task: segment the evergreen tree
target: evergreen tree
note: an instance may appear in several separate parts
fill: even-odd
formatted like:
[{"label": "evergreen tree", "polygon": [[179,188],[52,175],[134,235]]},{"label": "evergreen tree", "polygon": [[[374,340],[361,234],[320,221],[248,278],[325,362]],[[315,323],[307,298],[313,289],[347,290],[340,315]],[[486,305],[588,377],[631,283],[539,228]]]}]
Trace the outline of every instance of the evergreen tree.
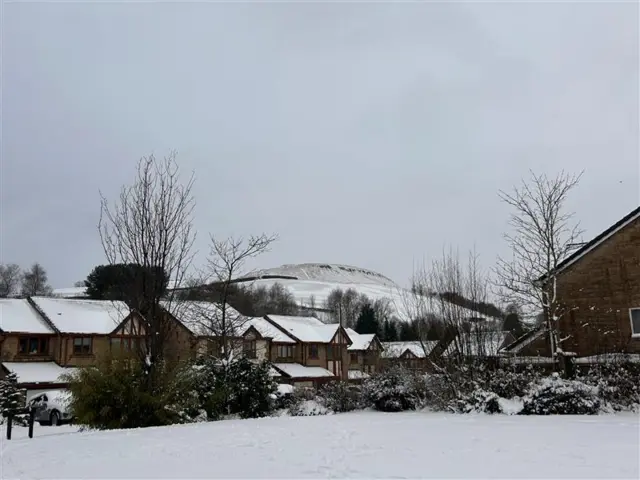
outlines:
[{"label": "evergreen tree", "polygon": [[401,322],[398,334],[399,341],[415,341],[419,340],[419,336],[417,330],[412,322]]},{"label": "evergreen tree", "polygon": [[380,335],[380,326],[376,317],[374,308],[369,303],[365,303],[362,307],[359,315],[356,322],[355,329],[357,333],[364,334],[375,334]]},{"label": "evergreen tree", "polygon": [[[25,404],[23,391],[18,386],[18,380],[15,373],[11,372],[4,379],[0,380],[0,413],[3,419],[10,413],[16,414],[20,410],[24,408]],[[13,418],[17,424],[27,424],[23,416],[17,415]]]},{"label": "evergreen tree", "polygon": [[391,342],[398,341],[398,331],[395,323],[391,320],[387,319],[383,324],[382,341]]}]

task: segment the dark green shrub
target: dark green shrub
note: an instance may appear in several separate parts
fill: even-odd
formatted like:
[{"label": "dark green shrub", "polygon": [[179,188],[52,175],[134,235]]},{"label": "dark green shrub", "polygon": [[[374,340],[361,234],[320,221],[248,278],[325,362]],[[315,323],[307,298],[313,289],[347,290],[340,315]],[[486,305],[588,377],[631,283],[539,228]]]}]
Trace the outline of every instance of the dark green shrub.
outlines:
[{"label": "dark green shrub", "polygon": [[395,367],[379,373],[366,380],[363,385],[363,396],[366,404],[371,406],[378,410],[388,412],[394,412],[417,409],[424,405],[426,394],[426,388],[424,378],[417,374],[401,367]]},{"label": "dark green shrub", "polygon": [[544,379],[535,386],[532,391],[524,400],[524,404],[520,414],[525,415],[551,415],[555,414],[580,415],[591,415],[596,414],[600,411],[601,402],[598,396],[598,389],[579,381],[561,379],[556,373]]},{"label": "dark green shrub", "polygon": [[319,397],[326,408],[334,412],[339,413],[347,412],[355,410],[361,407],[361,389],[355,385],[342,381],[334,381],[326,383],[320,390]]}]

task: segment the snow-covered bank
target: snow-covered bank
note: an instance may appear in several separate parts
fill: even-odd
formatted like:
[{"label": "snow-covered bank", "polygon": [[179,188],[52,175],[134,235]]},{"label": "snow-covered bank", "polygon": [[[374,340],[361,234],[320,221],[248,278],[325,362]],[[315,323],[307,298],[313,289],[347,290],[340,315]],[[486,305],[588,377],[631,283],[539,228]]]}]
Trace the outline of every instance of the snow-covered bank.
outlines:
[{"label": "snow-covered bank", "polygon": [[37,428],[34,439],[22,438],[2,442],[2,478],[86,478],[135,479],[150,478],[398,478],[638,478],[640,474],[640,419],[632,414],[589,416],[530,416],[449,415],[426,413],[387,414],[374,412],[359,412],[349,414],[314,417],[285,417],[254,420],[235,420],[193,425],[124,431],[73,433],[73,428],[66,427],[57,435],[54,428]]}]

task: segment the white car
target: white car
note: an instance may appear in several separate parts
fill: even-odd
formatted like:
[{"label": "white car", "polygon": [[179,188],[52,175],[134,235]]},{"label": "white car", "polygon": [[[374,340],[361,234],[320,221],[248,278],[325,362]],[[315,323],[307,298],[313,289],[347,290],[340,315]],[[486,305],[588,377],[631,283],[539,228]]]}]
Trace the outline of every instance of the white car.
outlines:
[{"label": "white car", "polygon": [[56,426],[65,423],[69,423],[74,419],[69,408],[69,392],[65,390],[54,390],[41,393],[31,399],[28,403],[29,407],[36,407],[35,417],[35,421],[42,425],[47,425]]}]

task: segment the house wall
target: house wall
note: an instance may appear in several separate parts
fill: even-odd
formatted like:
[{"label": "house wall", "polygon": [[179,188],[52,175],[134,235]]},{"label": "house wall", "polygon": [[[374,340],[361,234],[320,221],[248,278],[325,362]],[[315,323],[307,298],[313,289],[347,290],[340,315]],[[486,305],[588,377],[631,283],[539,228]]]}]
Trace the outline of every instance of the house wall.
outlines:
[{"label": "house wall", "polygon": [[[60,348],[56,356],[56,362],[62,366],[77,367],[94,365],[99,358],[103,358],[110,353],[110,340],[108,336],[104,335],[80,335],[76,336],[64,335],[60,339]],[[78,354],[74,353],[74,339],[80,337],[92,337],[92,350],[90,354]]]},{"label": "house wall", "polygon": [[640,338],[632,338],[629,309],[640,306],[640,219],[637,220],[615,234],[594,250],[584,256],[559,274],[557,278],[558,299],[569,311],[560,318],[558,327],[561,340],[568,337],[561,345],[564,351],[572,351],[582,356],[613,352],[640,353]]}]

